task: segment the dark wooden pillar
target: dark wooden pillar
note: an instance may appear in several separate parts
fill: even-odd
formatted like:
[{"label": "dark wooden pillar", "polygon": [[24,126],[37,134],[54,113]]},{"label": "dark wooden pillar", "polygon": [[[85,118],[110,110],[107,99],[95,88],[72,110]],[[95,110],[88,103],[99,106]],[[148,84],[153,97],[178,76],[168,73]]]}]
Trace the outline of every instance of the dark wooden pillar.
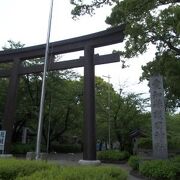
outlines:
[{"label": "dark wooden pillar", "polygon": [[3,123],[2,126],[3,130],[6,130],[6,134],[5,149],[5,153],[9,153],[10,152],[12,137],[13,126],[16,109],[16,101],[17,97],[18,83],[19,79],[18,74],[18,69],[20,62],[20,60],[19,59],[15,59],[13,65],[11,72],[11,73],[9,81],[8,93],[6,102],[5,106],[5,110],[3,119]]},{"label": "dark wooden pillar", "polygon": [[94,68],[94,64],[93,60],[94,54],[94,48],[90,46],[86,46],[85,49],[84,53],[85,57],[84,72],[84,104],[85,108],[84,113],[84,142],[83,159],[86,160],[96,160],[96,130],[95,111],[95,85]]}]

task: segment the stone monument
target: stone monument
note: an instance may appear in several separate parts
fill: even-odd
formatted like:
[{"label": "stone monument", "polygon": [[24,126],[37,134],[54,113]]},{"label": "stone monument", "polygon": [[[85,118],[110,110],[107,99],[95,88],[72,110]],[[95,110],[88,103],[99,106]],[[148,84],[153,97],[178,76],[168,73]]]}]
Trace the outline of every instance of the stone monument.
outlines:
[{"label": "stone monument", "polygon": [[151,110],[152,128],[152,134],[153,152],[153,157],[157,159],[164,159],[168,158],[167,138],[166,127],[165,112],[164,97],[164,93],[162,76],[158,75],[155,75],[150,78],[150,86],[151,104]]}]

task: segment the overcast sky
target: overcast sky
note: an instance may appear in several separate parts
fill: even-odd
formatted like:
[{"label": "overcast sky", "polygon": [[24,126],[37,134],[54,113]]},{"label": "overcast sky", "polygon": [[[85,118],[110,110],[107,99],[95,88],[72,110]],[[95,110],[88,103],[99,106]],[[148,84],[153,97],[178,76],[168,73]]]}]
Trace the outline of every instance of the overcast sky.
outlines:
[{"label": "overcast sky", "polygon": [[[46,42],[46,38],[49,12],[50,0],[0,0],[0,47],[4,46],[9,39],[16,41],[20,41],[28,46],[32,46],[37,44],[41,44]],[[93,17],[87,16],[80,17],[80,19],[76,21],[72,20],[71,11],[72,7],[69,2],[69,0],[54,0],[53,18],[52,21],[51,37],[50,41],[52,42],[79,36],[104,30],[109,26],[104,22],[106,17],[110,14],[112,8],[108,6],[96,11],[96,13]],[[111,75],[111,82],[114,86],[116,90],[119,88],[119,85],[124,88],[123,91],[125,93],[129,92],[142,93],[146,93],[147,97],[149,89],[146,82],[139,84],[139,78],[141,74],[141,65],[144,64],[145,65],[148,61],[153,59],[154,53],[152,48],[145,54],[137,58],[130,59],[127,64],[131,67],[124,69],[121,68],[122,63],[116,63],[98,66],[96,66],[96,75],[103,77],[103,75]],[[95,53],[104,54],[111,53],[113,49],[122,49],[123,45],[118,43],[117,45],[103,48],[95,50]],[[83,68],[77,71],[83,74]],[[78,53],[72,57],[78,56],[82,53]],[[104,79],[107,81],[107,78]]]}]

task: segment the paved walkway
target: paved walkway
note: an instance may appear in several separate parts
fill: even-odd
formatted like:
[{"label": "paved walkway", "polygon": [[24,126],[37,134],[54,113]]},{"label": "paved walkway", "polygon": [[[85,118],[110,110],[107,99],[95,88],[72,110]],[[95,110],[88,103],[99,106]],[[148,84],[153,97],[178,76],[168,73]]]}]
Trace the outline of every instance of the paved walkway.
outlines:
[{"label": "paved walkway", "polygon": [[[49,155],[48,160],[48,161],[62,165],[75,165],[75,166],[79,165],[78,162],[81,158],[82,160],[82,154],[74,154],[68,153],[70,154],[53,154]],[[130,170],[132,169],[127,165],[129,164],[108,164],[102,163],[103,166],[111,165],[112,166],[118,167],[128,172],[128,180],[144,180],[141,178],[130,175]]]}]

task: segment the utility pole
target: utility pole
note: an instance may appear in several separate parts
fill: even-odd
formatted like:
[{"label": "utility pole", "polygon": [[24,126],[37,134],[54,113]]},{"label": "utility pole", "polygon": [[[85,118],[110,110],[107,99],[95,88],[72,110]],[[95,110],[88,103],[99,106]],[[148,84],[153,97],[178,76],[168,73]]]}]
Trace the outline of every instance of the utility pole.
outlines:
[{"label": "utility pole", "polygon": [[108,79],[108,105],[107,110],[108,108],[108,137],[109,149],[111,149],[111,128],[110,113],[110,77],[111,79],[110,75],[106,76],[102,76]]},{"label": "utility pole", "polygon": [[44,68],[42,82],[41,96],[40,107],[39,113],[38,130],[37,134],[36,151],[36,159],[37,161],[40,157],[40,150],[42,134],[43,118],[44,108],[45,92],[46,76],[47,72],[47,68],[49,52],[49,44],[51,28],[52,15],[53,9],[53,1],[55,0],[51,0],[51,2],[49,14],[48,28],[47,35],[46,47],[45,51],[45,55]]},{"label": "utility pole", "polygon": [[121,96],[123,89],[121,87],[119,90],[119,95]]}]

